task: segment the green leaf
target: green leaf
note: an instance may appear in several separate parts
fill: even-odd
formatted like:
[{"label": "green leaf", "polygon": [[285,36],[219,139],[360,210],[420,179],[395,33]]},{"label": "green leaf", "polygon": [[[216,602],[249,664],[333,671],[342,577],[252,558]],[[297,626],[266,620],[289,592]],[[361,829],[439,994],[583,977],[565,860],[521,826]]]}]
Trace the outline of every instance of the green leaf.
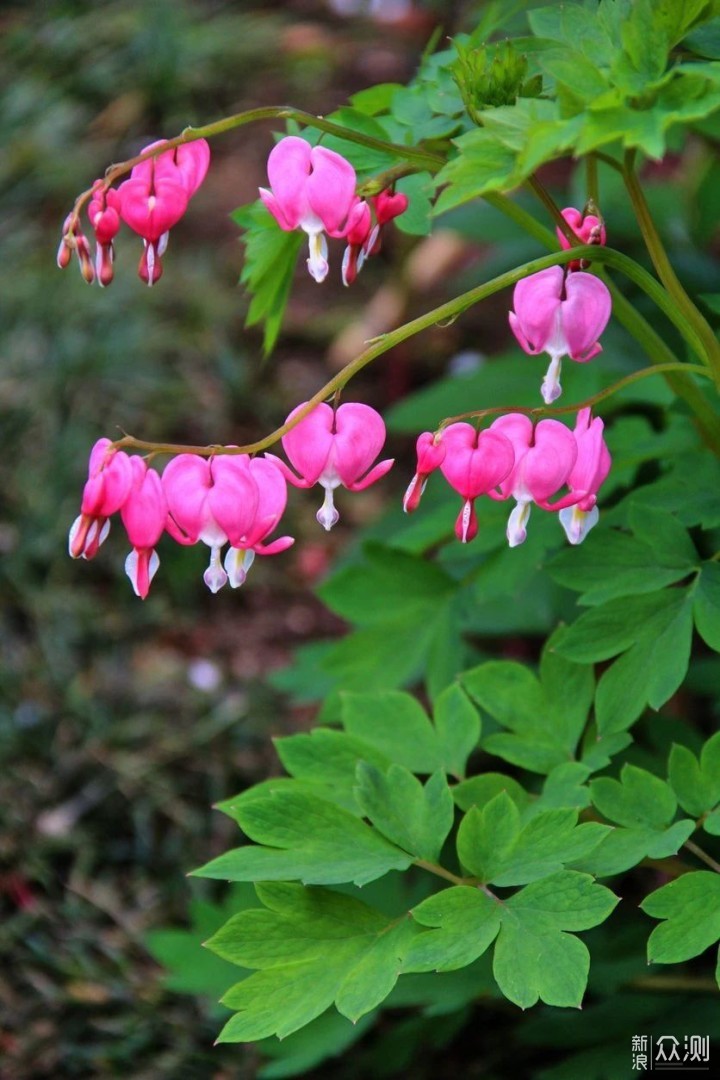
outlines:
[{"label": "green leaf", "polygon": [[692,608],[689,593],[673,590],[675,594],[672,604],[655,618],[648,621],[637,643],[630,649],[604,673],[598,683],[596,695],[596,715],[598,730],[601,734],[624,730],[640,715],[646,704],[657,711],[677,691],[685,677],[690,657],[692,634]]},{"label": "green leaf", "polygon": [[434,930],[430,933],[424,933],[414,938],[406,954],[404,970],[417,972],[434,971],[450,971],[467,966],[484,953],[497,935],[501,922],[501,908],[497,901],[476,889],[464,886],[443,889],[414,908],[411,913],[416,923]]},{"label": "green leaf", "polygon": [[683,568],[689,573],[699,565],[697,552],[687,530],[673,514],[651,506],[646,506],[636,500],[632,502],[629,518],[631,527],[637,538],[644,543],[652,550],[659,565],[664,567]]},{"label": "green leaf", "polygon": [[488,772],[468,779],[456,785],[453,789],[453,796],[456,803],[463,811],[469,810],[473,806],[481,808],[502,792],[506,792],[513,801],[521,810],[529,803],[530,797],[523,787],[513,778],[500,773]]},{"label": "green leaf", "polygon": [[248,327],[261,323],[264,327],[263,345],[265,356],[271,352],[279,334],[292,283],[297,257],[303,242],[303,235],[301,231],[284,232],[261,201],[233,212],[233,220],[245,230],[242,239],[245,246],[245,256],[241,280],[252,296],[246,322]]},{"label": "green leaf", "polygon": [[709,647],[720,653],[720,564],[708,561],[702,564],[702,569],[697,584],[693,606],[693,617],[697,631]]},{"label": "green leaf", "polygon": [[676,854],[695,829],[695,822],[685,818],[662,831],[657,831],[645,826],[630,828],[618,827],[608,834],[590,854],[574,862],[573,868],[590,873],[597,877],[612,876],[633,868],[646,857],[661,859]]},{"label": "green leaf", "polygon": [[460,863],[483,883],[491,882],[496,870],[503,865],[504,860],[515,844],[520,831],[520,816],[516,805],[507,793],[503,791],[496,796],[481,809],[473,807],[467,812],[460,824],[457,837],[457,850]]},{"label": "green leaf", "polygon": [[290,736],[275,740],[275,745],[279,758],[289,774],[300,779],[313,781],[327,791],[324,797],[337,801],[351,810],[355,808],[353,789],[357,764],[361,760],[386,769],[391,761],[368,743],[340,731],[324,728],[317,728],[309,733]]},{"label": "green leaf", "polygon": [[417,858],[435,862],[438,858],[443,844],[452,826],[454,817],[454,803],[443,772],[435,772],[424,786],[406,768],[393,764],[385,774],[373,765],[362,762],[357,767],[357,800],[365,815],[386,838]]},{"label": "green leaf", "polygon": [[581,858],[590,853],[610,831],[608,827],[593,822],[577,826],[577,811],[571,808],[539,810],[523,826],[516,804],[506,792],[501,792],[482,808],[474,807],[468,811],[458,830],[457,843],[459,862],[483,883],[493,883],[499,886],[522,885],[558,871],[567,863]]},{"label": "green leaf", "polygon": [[435,180],[427,173],[417,173],[400,179],[396,184],[396,190],[408,196],[409,203],[407,210],[395,220],[395,224],[400,231],[411,235],[424,236],[430,233],[432,226],[431,220],[432,206],[431,199],[435,190]]},{"label": "green leaf", "polygon": [[480,738],[481,724],[478,712],[460,686],[455,683],[445,689],[436,699],[433,718],[445,770],[458,778],[463,779],[468,756],[476,749]]},{"label": "green leaf", "polygon": [[720,939],[720,875],[707,871],[698,871],[685,874],[650,894],[640,906],[649,915],[655,918],[666,920],[653,930],[648,941],[648,962],[678,963],[699,955]]},{"label": "green leaf", "polygon": [[259,970],[229,990],[222,1002],[238,1012],[224,1028],[219,1041],[252,1041],[274,1034],[281,1038],[310,1022],[334,1002],[341,1013],[354,1021],[381,1002],[394,986],[401,969],[403,956],[417,929],[408,919],[392,921],[356,899],[323,889],[308,889],[287,883],[257,886],[258,895],[266,908],[238,914],[207,943],[212,950],[229,961]]},{"label": "green leaf", "polygon": [[557,766],[548,774],[541,794],[532,805],[532,812],[536,813],[540,810],[572,807],[582,810],[590,805],[590,794],[587,781],[591,771],[588,766],[579,762],[567,762]]},{"label": "green leaf", "polygon": [[585,725],[592,694],[592,672],[570,662],[562,656],[554,654],[554,637],[544,655],[541,671],[544,682],[540,682],[526,666],[510,661],[490,661],[465,673],[461,681],[472,698],[509,732],[491,733],[483,738],[482,745],[485,750],[532,771],[545,772],[572,758]]},{"label": "green leaf", "polygon": [[407,869],[412,859],[346,810],[314,795],[286,789],[252,800],[237,811],[237,819],[248,837],[263,846],[246,846],[229,851],[194,872],[197,876],[239,881],[273,881],[298,879],[307,884],[332,884],[351,881],[359,885],[372,881],[393,869]]},{"label": "green leaf", "polygon": [[515,166],[515,152],[500,142],[495,135],[481,129],[477,129],[454,140],[460,151],[459,156],[450,160],[436,176],[437,185],[447,185],[441,193],[435,205],[434,212],[436,216],[491,191],[502,191],[514,186],[511,180]]},{"label": "green leaf", "polygon": [[556,636],[554,648],[560,654],[579,663],[593,663],[609,659],[629,648],[643,637],[643,632],[651,625],[653,636],[658,625],[673,619],[685,596],[676,590],[666,590],[642,596],[611,600],[583,614],[571,625]]},{"label": "green leaf", "polygon": [[668,784],[648,771],[626,763],[620,773],[620,781],[603,777],[590,781],[590,791],[593,804],[609,820],[628,827],[643,825],[656,829],[661,829],[672,821],[677,807],[675,795]]},{"label": "green leaf", "polygon": [[363,549],[365,563],[348,567],[334,574],[318,591],[321,598],[336,614],[361,626],[373,626],[385,622],[397,623],[399,614],[419,622],[455,591],[457,585],[448,574],[435,564],[422,558],[369,542]]},{"label": "green leaf", "polygon": [[382,83],[360,91],[351,96],[349,100],[355,110],[370,116],[377,115],[388,111],[396,91],[403,87],[398,83]]},{"label": "green leaf", "polygon": [[346,730],[353,736],[367,742],[391,761],[413,772],[430,774],[444,767],[443,756],[437,734],[430,720],[420,704],[408,694],[395,691],[378,693],[342,693],[342,721]]},{"label": "green leaf", "polygon": [[279,1080],[300,1075],[329,1059],[338,1057],[358,1041],[372,1025],[374,1018],[373,1014],[368,1014],[354,1024],[332,1009],[281,1041],[273,1037],[264,1040],[258,1045],[264,1057],[273,1059],[270,1064],[264,1064],[258,1073],[259,1080]]},{"label": "green leaf", "polygon": [[580,1007],[586,986],[589,967],[589,954],[585,944],[565,931],[587,929],[600,923],[610,914],[618,899],[607,889],[594,883],[589,876],[572,871],[563,871],[527,886],[504,903],[501,929],[494,950],[493,973],[503,994],[522,1009],[532,1006],[540,999],[551,1005],[563,1007]]},{"label": "green leaf", "polygon": [[712,810],[720,800],[720,731],[708,740],[702,748],[700,760],[685,746],[674,744],[670,753],[668,767],[670,783],[680,804],[686,812],[697,818]]},{"label": "green leaf", "polygon": [[[642,540],[612,529],[603,529],[592,532],[581,548],[562,552],[549,562],[548,569],[553,579],[570,588],[582,592],[580,604],[595,605],[623,596],[650,593],[687,576],[693,568],[693,564],[679,554],[676,563],[668,562],[667,556],[659,563],[657,551]],[[654,512],[661,518],[667,520],[669,516]],[[679,525],[678,527],[687,539],[687,532]]]}]

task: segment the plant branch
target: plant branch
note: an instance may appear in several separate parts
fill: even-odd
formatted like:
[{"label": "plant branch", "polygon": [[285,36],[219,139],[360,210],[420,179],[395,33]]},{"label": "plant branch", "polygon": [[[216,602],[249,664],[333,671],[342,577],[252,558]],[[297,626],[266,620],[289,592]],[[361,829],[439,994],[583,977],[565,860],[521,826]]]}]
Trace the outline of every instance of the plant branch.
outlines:
[{"label": "plant branch", "polygon": [[[446,163],[442,157],[421,147],[403,146],[350,129],[334,122],[293,107],[284,106],[267,106],[245,111],[199,127],[186,127],[180,135],[164,141],[152,149],[120,163],[109,166],[104,175],[104,186],[106,190],[117,180],[128,173],[136,165],[182,145],[203,138],[210,138],[247,124],[270,119],[294,120],[299,123],[363,146],[399,157],[423,170],[436,171]],[[76,200],[71,213],[67,234],[72,237],[82,208],[94,192],[91,188],[80,194]]]},{"label": "plant branch", "polygon": [[693,853],[699,859],[716,872],[720,874],[720,864],[694,842],[690,840],[686,840],[683,846]]},{"label": "plant branch", "polygon": [[440,865],[423,859],[414,859],[414,865],[446,880],[460,886],[467,886],[476,884],[475,880],[470,878],[464,878],[454,874]]},{"label": "plant branch", "polygon": [[702,375],[707,378],[713,378],[704,366],[675,362],[668,364],[661,364],[647,367],[631,373],[581,402],[563,406],[497,406],[463,413],[443,420],[439,426],[439,432],[452,423],[472,419],[482,419],[488,416],[509,412],[517,412],[533,417],[552,416],[576,412],[584,408],[591,407],[636,382],[649,376],[670,371],[683,371]]},{"label": "plant branch", "polygon": [[702,350],[702,357],[712,370],[716,383],[720,387],[720,346],[712,328],[693,302],[676,275],[655,225],[635,170],[635,151],[627,151],[623,173],[625,183],[647,248],[658,276],[666,289],[695,332]]},{"label": "plant branch", "polygon": [[[126,435],[114,443],[116,449],[131,448],[136,450],[170,454],[191,453],[209,457],[218,454],[253,454],[268,449],[305,417],[316,406],[344,387],[359,371],[396,345],[432,326],[454,319],[470,307],[533,273],[579,258],[592,258],[620,269],[650,295],[687,336],[691,336],[685,321],[676,311],[672,302],[660,285],[641,267],[628,257],[610,248],[584,245],[578,248],[558,252],[532,260],[460,295],[417,318],[370,342],[368,347],[322,387],[296,414],[291,422],[283,424],[263,439],[240,447],[222,447],[215,445],[202,447],[148,442]],[[680,369],[690,369],[693,365],[680,365]]]}]

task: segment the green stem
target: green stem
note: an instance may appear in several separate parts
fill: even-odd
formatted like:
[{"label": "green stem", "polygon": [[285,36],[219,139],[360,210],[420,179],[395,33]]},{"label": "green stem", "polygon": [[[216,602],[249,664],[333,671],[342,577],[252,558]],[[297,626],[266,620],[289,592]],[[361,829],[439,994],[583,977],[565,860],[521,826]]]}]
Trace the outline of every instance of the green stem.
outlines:
[{"label": "green stem", "polygon": [[[618,320],[640,344],[654,365],[670,365],[678,363],[677,358],[661,336],[624,295],[605,273],[599,274],[609,287],[613,301],[613,313]],[[716,455],[720,457],[720,418],[708,400],[694,382],[682,373],[674,373],[667,367],[665,378],[672,391],[687,404],[694,414],[693,418],[699,433],[705,443]]]},{"label": "green stem", "polygon": [[695,305],[679,280],[668,257],[654,222],[634,167],[635,151],[628,151],[623,176],[647,248],[658,276],[675,303],[693,329],[702,349],[701,357],[712,370],[716,384],[720,387],[720,345],[710,325]]},{"label": "green stem", "polygon": [[452,423],[473,419],[483,419],[487,416],[510,412],[518,412],[533,417],[561,415],[576,412],[584,408],[592,407],[601,401],[619,392],[628,386],[649,376],[670,371],[684,371],[702,375],[708,378],[712,377],[704,366],[675,362],[668,364],[654,365],[631,373],[581,402],[563,406],[550,406],[546,405],[532,407],[504,405],[466,412],[443,420],[439,427],[440,431]]},{"label": "green stem", "polygon": [[578,237],[563,216],[559,208],[541,181],[535,176],[530,176],[526,182],[529,187],[548,211],[558,227],[572,246],[582,246],[582,239]]},{"label": "green stem", "polygon": [[681,993],[692,992],[717,994],[720,990],[715,979],[708,977],[704,978],[684,975],[674,975],[662,976],[653,975],[636,977],[624,984],[628,988],[646,991],[661,991],[673,993]]},{"label": "green stem", "polygon": [[[104,189],[108,188],[136,165],[182,145],[203,138],[210,138],[247,124],[270,119],[293,120],[301,124],[363,146],[399,157],[416,166],[415,172],[420,169],[435,172],[445,164],[444,158],[420,147],[402,146],[349,128],[290,106],[266,106],[235,114],[199,127],[186,127],[180,135],[164,141],[152,149],[123,162],[109,166],[104,175]],[[94,189],[88,189],[80,194],[75,202],[67,232],[72,236],[82,208],[92,195]]]},{"label": "green stem", "polygon": [[695,843],[690,840],[686,840],[683,846],[693,853],[696,857],[702,861],[717,873],[720,873],[720,864]]},{"label": "green stem", "polygon": [[587,198],[599,207],[599,188],[598,177],[597,158],[593,153],[589,153],[586,159],[586,178]]},{"label": "green stem", "polygon": [[361,370],[385,352],[416,334],[437,324],[453,319],[473,305],[504,289],[517,283],[522,278],[555,265],[562,265],[575,258],[592,258],[621,270],[649,294],[685,335],[689,334],[684,320],[676,310],[660,285],[630,258],[609,248],[584,245],[579,248],[558,252],[532,260],[460,295],[417,318],[372,341],[367,348],[321,388],[296,414],[291,423],[286,423],[261,440],[240,447],[188,446],[141,441],[127,435],[114,444],[116,448],[130,448],[159,453],[193,453],[203,456],[212,456],[219,453],[227,454],[258,453],[271,447],[314,408],[344,386]]},{"label": "green stem", "polygon": [[414,859],[414,865],[448,881],[456,885],[462,886],[475,885],[474,879],[460,877],[438,864],[422,859]]}]

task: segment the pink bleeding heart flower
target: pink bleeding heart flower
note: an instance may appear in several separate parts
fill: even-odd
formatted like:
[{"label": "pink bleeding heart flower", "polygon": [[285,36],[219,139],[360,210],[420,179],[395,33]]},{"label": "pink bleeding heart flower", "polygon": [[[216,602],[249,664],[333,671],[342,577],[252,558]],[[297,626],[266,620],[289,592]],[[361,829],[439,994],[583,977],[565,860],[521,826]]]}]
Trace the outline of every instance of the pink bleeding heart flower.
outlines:
[{"label": "pink bleeding heart flower", "polygon": [[[73,222],[73,215],[69,214],[64,221],[60,244],[58,248],[56,260],[59,268],[64,269],[69,265],[72,259],[73,253],[77,256],[81,275],[87,284],[92,284],[95,276],[92,257],[88,241],[82,231],[79,221]],[[70,231],[72,225],[72,236]]]},{"label": "pink bleeding heart flower", "polygon": [[425,432],[419,436],[416,444],[417,462],[416,471],[406,491],[403,501],[403,510],[407,513],[413,513],[418,507],[429,476],[432,472],[441,466],[446,454],[446,446],[441,436],[436,437],[433,433]]},{"label": "pink bleeding heart flower", "polygon": [[347,245],[344,252],[342,267],[342,279],[344,285],[349,286],[354,282],[364,263],[366,255],[365,246],[372,224],[372,220],[370,208],[367,202],[359,199],[350,213],[345,234]]},{"label": "pink bleeding heart flower", "polygon": [[[385,426],[381,416],[371,407],[357,403],[344,403],[335,411],[325,402],[314,408],[288,432],[282,437],[282,445],[291,463],[301,476],[296,476],[286,464],[272,455],[267,455],[281,470],[288,481],[297,487],[308,488],[318,483],[325,489],[325,498],[316,519],[327,531],[340,519],[334,504],[333,493],[337,487],[342,486],[354,492],[362,491],[385,475],[393,465],[395,459],[387,459],[370,468],[385,443]],[[287,417],[289,423],[305,405],[300,405]]]},{"label": "pink bleeding heart flower", "polygon": [[213,594],[226,584],[228,577],[221,565],[220,554],[222,547],[229,541],[232,546],[240,547],[253,526],[259,502],[258,487],[248,467],[248,455],[218,455],[209,460],[190,454],[182,454],[173,459],[164,470],[162,482],[168,506],[167,531],[181,544],[205,543],[211,550],[210,563],[204,574],[204,581]]},{"label": "pink bleeding heart flower", "polygon": [[507,536],[510,548],[525,542],[529,516],[533,503],[545,510],[554,510],[565,504],[561,499],[555,506],[548,502],[567,482],[577,458],[578,450],[574,435],[565,425],[552,419],[542,420],[535,427],[527,415],[513,413],[499,417],[488,429],[502,434],[511,442],[514,452],[514,466],[511,472],[500,484],[500,495],[489,492],[491,497],[497,499],[514,498],[517,502],[508,519]]},{"label": "pink bleeding heart flower", "polygon": [[488,493],[495,488],[508,476],[514,465],[514,454],[512,444],[504,435],[489,429],[479,432],[470,424],[459,422],[448,426],[442,433],[442,440],[447,454],[440,466],[442,473],[453,488],[460,494],[464,501],[455,526],[456,537],[464,544],[477,536],[478,524],[474,503],[479,495]]},{"label": "pink bleeding heart flower", "polygon": [[[141,178],[152,184],[153,177],[170,179],[181,184],[185,190],[189,201],[197,191],[205,179],[210,163],[210,146],[206,140],[200,139],[181,145],[140,163],[133,168],[131,176]],[[158,140],[143,148],[142,155],[164,144],[164,140]]]},{"label": "pink bleeding heart flower", "polygon": [[[605,245],[607,237],[604,221],[598,214],[586,213],[569,206],[561,211],[563,217],[580,241],[585,244],[594,245]],[[569,250],[573,245],[558,226],[556,233],[562,249]],[[577,271],[585,268],[589,264],[584,260],[574,260],[567,264],[568,271]]]},{"label": "pink bleeding heart flower", "polygon": [[74,558],[92,559],[109,533],[110,526],[109,518],[122,508],[130,493],[133,482],[133,469],[130,458],[122,451],[116,451],[108,438],[102,438],[95,443],[90,455],[87,481],[84,488],[80,514],[71,527],[69,535],[69,554]]},{"label": "pink bleeding heart flower", "polygon": [[407,210],[409,203],[408,197],[402,193],[397,193],[386,190],[371,198],[376,220],[376,224],[369,235],[366,244],[366,255],[376,255],[381,249],[383,227]]},{"label": "pink bleeding heart flower", "polygon": [[[144,251],[139,264],[139,277],[149,285],[153,285],[162,275],[162,257],[167,247],[169,230],[178,222],[185,212],[189,201],[204,180],[210,162],[210,150],[206,140],[196,140],[143,161],[133,167],[130,178],[118,187],[120,217],[144,240]],[[160,141],[147,145],[142,154],[164,144]]]},{"label": "pink bleeding heart flower", "polygon": [[114,252],[113,241],[120,228],[120,197],[115,189],[106,189],[102,180],[97,180],[93,186],[93,195],[88,207],[88,217],[95,233],[96,247],[95,269],[97,280],[102,288],[110,284],[113,278],[113,270]]},{"label": "pink bleeding heart flower", "polygon": [[611,465],[611,458],[603,436],[604,423],[599,417],[592,419],[590,407],[579,411],[573,434],[578,448],[577,460],[569,475],[567,483],[575,500],[575,506],[560,509],[559,517],[569,542],[574,545],[580,544],[589,531],[598,522],[597,493],[608,475]]},{"label": "pink bleeding heart flower", "polygon": [[147,597],[152,580],[159,566],[159,558],[154,549],[165,528],[167,517],[167,503],[159,474],[148,467],[142,458],[135,456],[130,459],[132,468],[133,480],[131,491],[120,512],[132,549],[125,562],[125,570],[131,582],[136,595],[143,599]]},{"label": "pink bleeding heart flower", "polygon": [[565,355],[578,362],[587,362],[603,350],[598,340],[607,324],[611,311],[611,296],[605,284],[591,274],[580,272],[565,275],[560,266],[550,268],[522,279],[515,287],[513,298],[514,311],[509,312],[510,325],[520,345],[528,354],[535,355],[544,351],[552,357],[541,390],[544,401],[549,404],[558,398],[562,392],[560,383],[561,361]]},{"label": "pink bleeding heart flower", "polygon": [[356,175],[353,167],[343,156],[321,146],[312,147],[303,139],[291,135],[279,141],[268,156],[268,177],[271,190],[260,188],[258,194],[283,231],[292,231],[300,227],[308,235],[310,255],[307,264],[310,274],[316,281],[323,282],[328,272],[326,233],[335,237],[343,236],[355,199]]},{"label": "pink bleeding heart flower", "polygon": [[257,553],[264,556],[277,554],[289,548],[294,542],[294,537],[283,536],[267,544],[263,541],[277,526],[285,510],[287,499],[287,486],[284,476],[274,463],[264,458],[253,458],[248,461],[248,468],[257,486],[258,502],[254,520],[248,532],[244,537],[241,544],[229,547],[224,564],[231,587],[236,588],[243,584]]}]

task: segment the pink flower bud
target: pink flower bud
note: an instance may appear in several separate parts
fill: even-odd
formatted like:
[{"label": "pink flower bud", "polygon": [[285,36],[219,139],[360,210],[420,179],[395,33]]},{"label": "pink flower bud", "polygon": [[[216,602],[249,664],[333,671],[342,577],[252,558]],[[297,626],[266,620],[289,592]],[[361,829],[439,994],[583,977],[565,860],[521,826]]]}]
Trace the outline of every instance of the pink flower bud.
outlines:
[{"label": "pink flower bud", "polygon": [[95,274],[89,244],[81,229],[79,221],[72,225],[72,234],[70,230],[74,215],[70,214],[65,220],[61,240],[57,254],[57,264],[60,269],[65,269],[71,261],[73,252],[77,255],[81,275],[88,284],[93,284]]},{"label": "pink flower bud", "polygon": [[352,284],[362,268],[365,258],[365,252],[364,247],[371,229],[372,223],[371,211],[368,203],[359,199],[351,211],[349,216],[345,235],[347,242],[342,265],[342,278],[344,285],[348,286]]},{"label": "pink flower bud", "polygon": [[402,193],[396,193],[386,190],[371,198],[375,213],[376,224],[368,236],[365,247],[366,256],[378,254],[382,246],[382,232],[385,225],[406,211],[409,203],[408,197]]},{"label": "pink flower bud", "polygon": [[[606,231],[604,222],[600,216],[591,213],[585,214],[573,207],[562,209],[562,216],[582,243],[602,245],[606,245]],[[572,244],[558,226],[556,233],[561,246],[565,250],[571,249]],[[581,260],[575,260],[567,264],[568,271],[575,271],[583,269],[588,265],[587,261]]]},{"label": "pink flower bud", "polygon": [[[271,455],[267,455],[281,470],[288,481],[298,487],[308,488],[317,483],[324,487],[326,494],[323,504],[317,515],[318,522],[329,531],[340,518],[333,501],[333,490],[341,485],[352,491],[362,491],[386,474],[392,466],[394,459],[385,460],[370,468],[383,446],[385,439],[385,426],[381,416],[371,407],[356,403],[345,403],[334,412],[329,405],[322,403],[316,407],[282,438],[283,447],[291,463],[301,476],[297,476],[281,460]],[[286,422],[290,421],[304,405],[299,405],[288,417]]]},{"label": "pink flower bud", "polygon": [[160,476],[154,470],[149,469],[142,458],[135,456],[130,459],[132,468],[133,482],[130,494],[121,509],[121,517],[133,550],[126,558],[125,569],[136,594],[143,599],[147,597],[151,582],[159,566],[159,559],[154,549],[164,530],[167,517],[167,505]]},{"label": "pink flower bud", "polygon": [[446,446],[442,439],[442,434],[437,438],[433,433],[425,432],[419,436],[416,444],[417,460],[416,472],[405,494],[403,501],[403,508],[406,513],[413,513],[418,507],[430,473],[441,466],[446,454]]},{"label": "pink flower bud", "polygon": [[562,358],[567,355],[574,361],[586,362],[602,351],[598,339],[607,324],[611,311],[611,299],[609,291],[602,281],[590,274],[578,272],[565,276],[561,267],[552,267],[523,279],[515,286],[513,298],[514,311],[509,312],[510,325],[522,348],[532,356],[544,351],[550,355],[551,362],[542,385],[542,397],[549,404],[561,395],[560,376]]},{"label": "pink flower bud", "polygon": [[285,232],[300,228],[309,236],[310,257],[307,262],[309,272],[316,281],[322,282],[328,274],[326,232],[332,236],[342,236],[355,201],[356,174],[351,164],[342,156],[321,146],[312,147],[303,139],[291,135],[279,141],[268,156],[268,176],[271,190],[259,188],[260,198]]}]

